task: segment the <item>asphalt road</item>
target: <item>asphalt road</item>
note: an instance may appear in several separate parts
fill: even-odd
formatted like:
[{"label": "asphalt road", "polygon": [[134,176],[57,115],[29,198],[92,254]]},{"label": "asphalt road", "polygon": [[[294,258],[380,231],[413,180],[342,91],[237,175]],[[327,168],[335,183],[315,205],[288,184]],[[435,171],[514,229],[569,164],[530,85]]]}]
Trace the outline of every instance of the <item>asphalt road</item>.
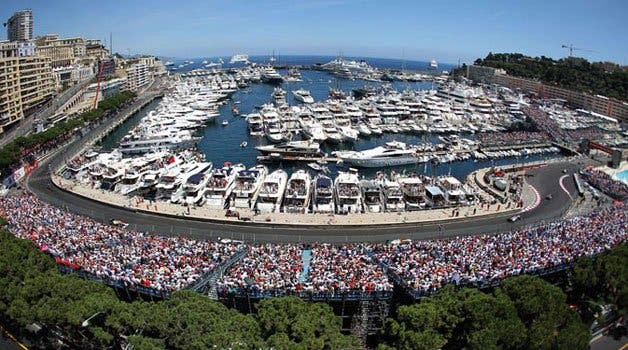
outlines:
[{"label": "asphalt road", "polygon": [[[529,171],[529,183],[536,188],[542,198],[540,206],[522,215],[522,219],[515,223],[506,221],[512,214],[488,218],[467,219],[445,223],[405,224],[380,226],[342,227],[329,226],[316,228],[275,226],[266,224],[226,224],[209,222],[185,218],[176,218],[144,213],[137,213],[95,202],[58,189],[50,180],[48,164],[53,163],[53,167],[66,159],[71,154],[68,149],[77,149],[86,137],[65,147],[45,161],[40,166],[27,180],[27,187],[43,200],[76,213],[88,216],[106,223],[113,219],[121,220],[130,224],[130,228],[165,235],[184,235],[203,239],[229,238],[246,241],[303,242],[327,242],[331,243],[348,242],[382,241],[407,238],[416,239],[430,239],[482,233],[496,233],[560,217],[570,205],[569,195],[560,187],[559,180],[565,174],[561,171],[567,168],[569,174],[577,170],[577,164],[561,163],[553,164]],[[566,188],[575,199],[576,191],[572,176],[563,181]],[[554,197],[550,200],[544,199],[549,193]]]}]

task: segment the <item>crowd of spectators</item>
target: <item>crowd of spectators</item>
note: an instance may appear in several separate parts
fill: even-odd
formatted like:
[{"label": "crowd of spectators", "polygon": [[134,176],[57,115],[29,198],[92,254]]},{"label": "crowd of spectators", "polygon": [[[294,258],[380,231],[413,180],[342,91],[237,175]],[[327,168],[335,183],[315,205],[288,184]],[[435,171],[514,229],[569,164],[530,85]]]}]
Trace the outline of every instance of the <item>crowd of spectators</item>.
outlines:
[{"label": "crowd of spectators", "polygon": [[602,171],[592,169],[590,170],[586,170],[582,172],[583,178],[587,181],[593,186],[606,194],[611,197],[623,201],[628,200],[628,185],[620,181],[616,181],[608,174]]},{"label": "crowd of spectators", "polygon": [[389,280],[385,270],[373,260],[364,245],[347,245],[337,246],[329,244],[320,244],[313,247],[309,276],[306,288],[316,292],[359,291],[365,292],[378,291],[391,291],[393,287]]},{"label": "crowd of spectators", "polygon": [[628,218],[624,205],[610,207],[582,216],[529,229],[517,230],[496,235],[483,235],[462,237],[445,240],[419,241],[404,241],[397,244],[377,245],[372,248],[376,258],[404,280],[407,286],[421,293],[428,294],[449,283],[465,285],[486,285],[507,277],[527,273],[533,273],[571,263],[578,257],[595,255],[625,241],[627,237]]},{"label": "crowd of spectators", "polygon": [[0,214],[7,219],[10,231],[18,237],[32,240],[41,250],[50,254],[56,259],[57,263],[95,276],[102,279],[139,285],[161,291],[171,291],[184,288],[194,283],[202,276],[226,261],[241,248],[237,245],[195,240],[182,237],[163,237],[129,230],[117,225],[105,225],[88,218],[70,213],[41,201],[34,195],[27,193],[0,198]]},{"label": "crowd of spectators", "polygon": [[286,291],[296,291],[302,289],[300,279],[303,265],[302,262],[302,255],[303,249],[301,245],[264,244],[256,246],[248,246],[246,255],[221,278],[218,283],[218,289],[223,292],[244,289],[253,294],[279,290]]},{"label": "crowd of spectators", "polygon": [[477,138],[480,142],[482,146],[503,146],[523,144],[532,144],[545,143],[550,141],[549,135],[545,132],[519,131],[515,131],[511,132],[486,132],[477,134]]}]

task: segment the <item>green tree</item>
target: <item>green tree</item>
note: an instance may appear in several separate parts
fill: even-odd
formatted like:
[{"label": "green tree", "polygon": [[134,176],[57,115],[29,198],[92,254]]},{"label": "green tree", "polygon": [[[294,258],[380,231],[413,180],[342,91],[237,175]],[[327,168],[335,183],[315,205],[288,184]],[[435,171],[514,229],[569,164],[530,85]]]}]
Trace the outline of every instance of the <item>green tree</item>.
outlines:
[{"label": "green tree", "polygon": [[292,297],[263,300],[259,303],[257,316],[263,336],[268,339],[269,346],[285,349],[342,349],[361,348],[357,338],[343,335],[340,331],[341,326],[340,319],[334,315],[330,306],[322,303],[308,303],[299,298]]}]

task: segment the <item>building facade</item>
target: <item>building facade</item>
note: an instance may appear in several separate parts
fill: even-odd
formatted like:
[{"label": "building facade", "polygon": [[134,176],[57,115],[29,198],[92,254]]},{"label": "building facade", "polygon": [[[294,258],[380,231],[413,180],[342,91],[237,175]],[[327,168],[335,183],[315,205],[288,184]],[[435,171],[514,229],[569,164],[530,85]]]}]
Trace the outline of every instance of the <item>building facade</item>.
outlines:
[{"label": "building facade", "polygon": [[127,76],[128,88],[133,91],[140,91],[143,87],[147,86],[150,80],[148,67],[144,64],[139,63],[135,63],[126,69]]},{"label": "building facade", "polygon": [[3,132],[5,127],[20,120],[34,112],[38,107],[52,98],[54,91],[54,84],[49,58],[35,55],[20,57],[19,54],[13,55],[4,52],[0,57],[0,96],[3,96],[0,100],[0,132]]},{"label": "building facade", "polygon": [[33,36],[33,17],[31,9],[16,12],[8,19],[6,23],[7,31],[7,39],[10,41],[27,41],[32,40]]},{"label": "building facade", "polygon": [[536,80],[515,77],[505,74],[505,71],[488,67],[474,66],[470,66],[467,72],[467,77],[475,82],[496,84],[504,86],[514,90],[520,90],[529,93],[534,94],[540,98],[565,100],[574,107],[583,109],[607,116],[628,121],[628,103],[620,100],[599,95],[592,95],[555,86],[546,84]]}]

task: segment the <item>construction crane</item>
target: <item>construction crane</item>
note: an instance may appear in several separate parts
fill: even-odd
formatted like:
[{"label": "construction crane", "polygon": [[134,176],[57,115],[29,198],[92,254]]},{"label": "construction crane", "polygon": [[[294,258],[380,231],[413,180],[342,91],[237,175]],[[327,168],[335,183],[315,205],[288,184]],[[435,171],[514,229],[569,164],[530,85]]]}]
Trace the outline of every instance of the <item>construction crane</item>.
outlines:
[{"label": "construction crane", "polygon": [[564,44],[560,47],[569,49],[569,57],[573,57],[573,52],[574,50],[581,51],[590,52],[594,52],[596,51],[579,48],[574,47],[572,44],[567,45],[565,44]]}]

